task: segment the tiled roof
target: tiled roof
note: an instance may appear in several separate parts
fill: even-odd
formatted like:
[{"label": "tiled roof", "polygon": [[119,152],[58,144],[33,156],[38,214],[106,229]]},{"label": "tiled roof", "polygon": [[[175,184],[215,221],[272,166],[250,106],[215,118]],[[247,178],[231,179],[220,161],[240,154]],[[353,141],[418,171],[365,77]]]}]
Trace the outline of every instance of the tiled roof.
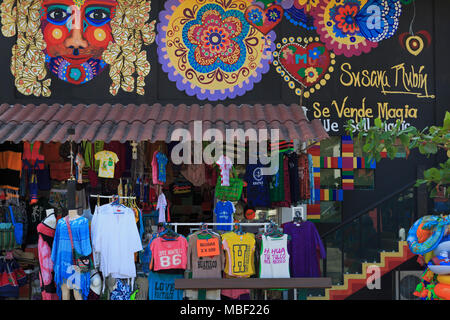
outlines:
[{"label": "tiled roof", "polygon": [[303,141],[320,140],[329,137],[319,120],[307,121],[302,108],[297,105],[224,105],[166,105],[157,104],[151,105],[122,105],[116,104],[92,105],[15,105],[1,104],[0,109],[0,143],[11,141],[17,143],[21,141],[41,141],[45,142],[56,141],[64,142],[69,139],[68,129],[75,128],[75,135],[71,138],[77,142],[84,140],[94,141],[99,140],[107,142],[114,141],[124,142],[134,140],[164,141],[169,142],[173,131],[178,128],[184,128],[189,130],[193,136],[194,120],[202,120],[203,132],[210,128],[216,128],[224,132],[226,128],[257,129],[280,129],[280,139],[288,140],[295,139]]}]

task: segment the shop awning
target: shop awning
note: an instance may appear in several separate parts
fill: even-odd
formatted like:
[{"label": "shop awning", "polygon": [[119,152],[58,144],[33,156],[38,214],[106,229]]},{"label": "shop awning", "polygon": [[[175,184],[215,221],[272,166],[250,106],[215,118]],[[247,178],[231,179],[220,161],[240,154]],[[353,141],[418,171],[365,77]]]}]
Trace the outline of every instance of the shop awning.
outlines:
[{"label": "shop awning", "polygon": [[[200,120],[203,132],[211,128],[219,129],[225,136],[225,129],[269,129],[279,129],[279,138],[283,140],[297,139],[303,142],[318,141],[325,139],[328,135],[319,120],[308,121],[301,107],[297,105],[233,105],[176,105],[169,104],[139,105],[122,105],[118,104],[90,105],[17,105],[1,104],[0,109],[0,143],[7,141],[18,143],[22,141],[42,141],[47,143],[51,141],[63,142],[72,139],[78,143],[83,140],[92,141],[98,140],[107,142],[114,141],[163,141],[170,142],[173,130],[180,128],[187,129],[194,137],[194,121]],[[75,129],[75,134],[71,136],[68,129]]]}]

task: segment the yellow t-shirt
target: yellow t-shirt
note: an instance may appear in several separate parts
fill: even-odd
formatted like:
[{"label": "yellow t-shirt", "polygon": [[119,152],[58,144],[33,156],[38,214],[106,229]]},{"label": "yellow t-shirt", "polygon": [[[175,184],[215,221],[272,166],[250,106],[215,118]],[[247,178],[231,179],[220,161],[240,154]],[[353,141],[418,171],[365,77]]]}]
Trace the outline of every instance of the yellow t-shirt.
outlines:
[{"label": "yellow t-shirt", "polygon": [[222,243],[226,254],[225,273],[231,276],[245,277],[249,277],[254,274],[255,274],[254,259],[255,246],[256,242],[254,234],[250,233],[246,233],[242,235],[239,235],[234,232],[229,232],[222,235]]},{"label": "yellow t-shirt", "polygon": [[98,174],[99,177],[106,178],[113,178],[114,176],[114,171],[115,165],[119,160],[117,156],[114,152],[108,151],[102,151],[95,154],[95,160],[99,160],[100,162]]}]

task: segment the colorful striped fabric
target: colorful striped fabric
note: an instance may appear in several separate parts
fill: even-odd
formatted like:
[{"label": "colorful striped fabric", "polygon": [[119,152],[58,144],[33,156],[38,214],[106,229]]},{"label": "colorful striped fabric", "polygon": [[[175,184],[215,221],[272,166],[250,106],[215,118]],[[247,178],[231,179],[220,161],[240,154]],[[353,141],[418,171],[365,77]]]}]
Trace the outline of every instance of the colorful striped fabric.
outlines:
[{"label": "colorful striped fabric", "polygon": [[22,162],[23,144],[15,144],[11,142],[6,142],[0,145],[0,198],[9,202],[18,202],[19,197],[20,179],[22,171]]},{"label": "colorful striped fabric", "polygon": [[294,151],[294,144],[293,140],[288,141],[284,140],[280,140],[282,141],[275,142],[271,142],[270,144],[270,148],[271,152],[278,152],[282,153],[287,152]]}]

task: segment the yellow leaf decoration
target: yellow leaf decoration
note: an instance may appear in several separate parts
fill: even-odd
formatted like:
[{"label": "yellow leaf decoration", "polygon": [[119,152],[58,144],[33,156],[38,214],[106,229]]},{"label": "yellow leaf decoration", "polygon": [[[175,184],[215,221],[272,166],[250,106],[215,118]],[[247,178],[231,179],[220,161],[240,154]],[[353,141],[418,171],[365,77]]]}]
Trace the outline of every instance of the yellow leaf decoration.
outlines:
[{"label": "yellow leaf decoration", "polygon": [[4,0],[0,6],[1,27],[2,33],[5,37],[17,36],[16,44],[12,47],[11,52],[12,52],[10,70],[15,79],[15,85],[18,91],[25,95],[33,95],[37,97],[41,96],[48,97],[51,93],[50,89],[51,79],[46,79],[47,73],[45,62],[45,55],[42,51],[47,47],[40,27],[40,12],[42,5],[42,0]]},{"label": "yellow leaf decoration", "polygon": [[151,5],[151,1],[147,0],[118,0],[114,17],[110,22],[114,43],[110,43],[102,56],[103,60],[110,65],[110,70],[109,74],[112,81],[109,92],[113,95],[117,95],[119,88],[129,93],[135,90],[138,95],[145,95],[144,87],[145,83],[144,77],[149,74],[150,68],[150,64],[147,58],[146,51],[142,49],[142,45],[149,45],[153,43],[155,39],[155,20],[148,22]]},{"label": "yellow leaf decoration", "polygon": [[1,31],[2,29],[2,34],[6,37],[12,37],[16,35],[16,19],[17,13],[16,15],[17,10],[15,6],[11,11],[10,11],[5,8],[4,7],[2,2],[1,20],[2,26]]}]

